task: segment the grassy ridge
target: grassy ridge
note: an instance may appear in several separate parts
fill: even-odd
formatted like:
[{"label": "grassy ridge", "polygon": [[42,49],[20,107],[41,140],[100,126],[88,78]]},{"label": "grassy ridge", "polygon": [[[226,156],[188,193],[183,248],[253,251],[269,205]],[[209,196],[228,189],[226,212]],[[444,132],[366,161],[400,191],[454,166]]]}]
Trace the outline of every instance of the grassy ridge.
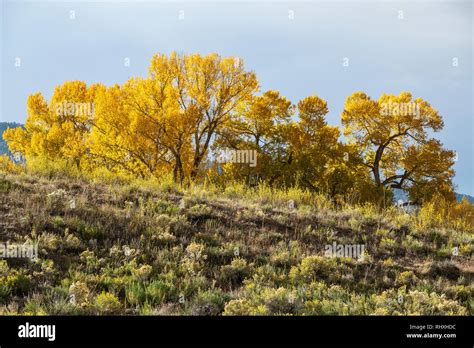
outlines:
[{"label": "grassy ridge", "polygon": [[[272,191],[264,187],[251,190],[239,185],[230,186],[223,190],[199,185],[182,191],[171,186],[148,184],[100,184],[68,179],[48,179],[27,175],[0,175],[0,243],[38,243],[38,260],[8,259],[0,262],[0,313],[5,315],[26,314],[124,314],[261,315],[396,314],[473,314],[473,226],[437,219],[435,207],[429,205],[413,215],[393,207],[381,211],[370,205],[361,206],[345,205],[336,207],[324,197],[296,189],[285,191]],[[362,259],[325,257],[325,245],[334,244],[362,244],[367,252]]]}]

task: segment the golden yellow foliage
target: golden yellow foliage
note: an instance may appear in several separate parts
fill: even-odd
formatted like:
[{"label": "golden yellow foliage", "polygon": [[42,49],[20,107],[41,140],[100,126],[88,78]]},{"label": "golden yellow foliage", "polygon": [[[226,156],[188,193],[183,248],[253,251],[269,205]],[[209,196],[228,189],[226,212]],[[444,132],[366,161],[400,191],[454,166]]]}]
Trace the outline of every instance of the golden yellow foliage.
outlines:
[{"label": "golden yellow foliage", "polygon": [[40,93],[30,95],[27,102],[27,119],[24,128],[7,129],[3,136],[7,142],[10,150],[14,153],[18,152],[27,159],[42,158],[49,160],[65,160],[69,165],[73,165],[79,168],[87,152],[86,142],[92,123],[94,108],[94,100],[96,93],[104,87],[100,85],[94,85],[87,87],[85,83],[80,81],[69,81],[55,88],[51,101],[48,103]]},{"label": "golden yellow foliage", "polygon": [[436,193],[443,194],[446,198],[454,199],[451,181],[454,174],[452,167],[454,163],[454,152],[444,149],[440,141],[429,137],[429,131],[437,132],[443,128],[443,121],[437,110],[432,107],[428,102],[420,98],[413,99],[411,94],[403,91],[399,96],[384,94],[377,100],[373,100],[363,92],[356,92],[347,98],[341,118],[344,126],[344,133],[351,144],[355,144],[359,149],[363,158],[365,166],[369,168],[376,186],[403,189],[408,191],[413,201],[420,202]]},{"label": "golden yellow foliage", "polygon": [[[270,90],[258,95],[259,84],[254,72],[246,70],[241,58],[198,54],[180,55],[173,52],[170,56],[157,54],[153,57],[146,78],[132,77],[123,84],[106,87],[101,84],[87,86],[83,81],[69,81],[56,87],[49,103],[40,93],[30,95],[27,102],[27,120],[24,128],[7,129],[3,135],[11,152],[21,154],[30,168],[48,172],[48,167],[68,173],[105,177],[110,174],[122,177],[165,178],[172,176],[175,183],[191,182],[205,178],[222,183],[237,181],[249,184],[265,183],[271,187],[301,187],[330,196],[336,200],[349,198],[357,202],[389,200],[393,188],[406,190],[414,202],[428,201],[436,194],[453,201],[454,152],[444,149],[440,141],[429,136],[429,132],[443,129],[443,118],[428,102],[405,91],[398,95],[384,94],[376,101],[362,92],[356,92],[347,98],[341,118],[347,143],[340,140],[340,129],[336,126],[328,125],[325,118],[329,110],[326,101],[316,95],[308,96],[294,105],[277,91]],[[230,161],[220,161],[215,157],[226,151],[240,152]]]},{"label": "golden yellow foliage", "polygon": [[0,156],[0,171],[6,172],[9,173],[17,173],[21,172],[21,167],[20,167],[13,162],[6,154]]}]

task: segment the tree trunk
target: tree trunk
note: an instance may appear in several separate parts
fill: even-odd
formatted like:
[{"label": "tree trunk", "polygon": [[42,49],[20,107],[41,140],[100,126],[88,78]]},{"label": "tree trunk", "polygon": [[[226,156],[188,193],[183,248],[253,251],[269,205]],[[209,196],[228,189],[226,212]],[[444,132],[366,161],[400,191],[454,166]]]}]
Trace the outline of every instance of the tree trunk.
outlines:
[{"label": "tree trunk", "polygon": [[173,181],[182,185],[184,180],[184,172],[181,159],[180,156],[176,156],[175,161],[176,161],[175,164],[173,171]]},{"label": "tree trunk", "polygon": [[383,153],[385,146],[381,145],[380,145],[377,150],[376,153],[372,170],[374,175],[374,178],[376,185],[380,187],[382,184],[381,185],[380,172],[380,163]]}]

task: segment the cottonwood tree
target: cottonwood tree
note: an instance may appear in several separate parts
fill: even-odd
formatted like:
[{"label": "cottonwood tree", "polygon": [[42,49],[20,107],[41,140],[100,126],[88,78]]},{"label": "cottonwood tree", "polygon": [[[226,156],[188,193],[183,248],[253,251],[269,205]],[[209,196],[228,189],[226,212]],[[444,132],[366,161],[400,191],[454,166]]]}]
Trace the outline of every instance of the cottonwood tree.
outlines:
[{"label": "cottonwood tree", "polygon": [[[188,55],[179,55],[173,52],[169,57],[161,54],[154,55],[148,77],[144,79],[131,79],[122,87],[116,87],[99,99],[95,122],[97,129],[93,131],[93,144],[91,148],[93,154],[104,159],[110,165],[128,169],[132,163],[138,166],[136,170],[144,175],[149,174],[157,175],[167,167],[172,168],[174,180],[182,183],[186,177],[192,180],[196,179],[202,168],[213,140],[217,132],[234,117],[240,105],[250,99],[259,86],[255,74],[244,69],[243,61],[235,57],[223,58],[216,54],[202,56],[198,54]],[[106,154],[112,149],[116,149],[114,157]]]},{"label": "cottonwood tree", "polygon": [[432,107],[428,102],[420,98],[413,99],[411,93],[403,92],[399,95],[384,94],[377,100],[373,100],[363,92],[356,92],[347,98],[342,115],[342,123],[344,127],[344,133],[351,144],[355,144],[359,149],[363,158],[365,166],[370,169],[375,184],[378,188],[403,189],[409,192],[412,199],[419,201],[437,192],[453,199],[452,186],[454,152],[444,149],[440,141],[429,137],[430,132],[437,132],[443,128],[443,121],[437,110]]},{"label": "cottonwood tree", "polygon": [[309,96],[299,101],[297,105],[298,117],[298,121],[293,123],[291,128],[287,133],[288,138],[291,145],[291,153],[293,160],[293,175],[299,179],[306,186],[315,191],[321,192],[328,191],[328,181],[329,177],[342,162],[343,153],[341,145],[338,140],[340,133],[338,127],[328,126],[325,117],[328,112],[327,102],[316,96]]},{"label": "cottonwood tree", "polygon": [[171,160],[168,155],[168,149],[162,144],[165,140],[161,126],[164,121],[160,117],[166,117],[158,113],[149,117],[145,115],[151,115],[152,109],[151,105],[147,104],[148,98],[149,83],[142,79],[131,79],[122,86],[116,85],[108,88],[96,98],[96,114],[94,120],[94,126],[89,140],[90,152],[96,167],[104,167],[114,172],[123,173],[130,173],[137,176],[144,177],[152,175],[159,176],[159,172],[168,172]]},{"label": "cottonwood tree", "polygon": [[223,125],[234,117],[240,105],[248,101],[258,89],[258,82],[254,73],[245,71],[242,60],[234,57],[222,58],[215,53],[204,57],[196,54],[182,57],[176,56],[171,58],[176,60],[179,73],[177,82],[180,107],[185,110],[193,109],[193,125],[192,144],[194,152],[190,178],[195,179],[205,156],[207,156],[209,147],[215,134]]},{"label": "cottonwood tree", "polygon": [[74,165],[79,168],[87,153],[86,140],[92,125],[95,95],[105,87],[99,84],[88,86],[83,81],[70,81],[56,87],[49,104],[40,93],[29,95],[27,102],[27,117],[24,128],[20,127],[6,130],[3,135],[12,153],[19,153],[27,159],[27,163],[31,160],[36,159],[61,162]]},{"label": "cottonwood tree", "polygon": [[325,119],[328,110],[326,101],[316,96],[310,96],[298,102],[296,106],[276,91],[268,91],[263,94],[252,98],[238,117],[233,120],[220,132],[217,140],[214,145],[217,150],[221,148],[244,149],[256,149],[258,153],[258,164],[256,168],[230,163],[223,166],[224,172],[227,178],[240,180],[245,179],[252,175],[257,175],[260,181],[264,181],[270,185],[283,186],[289,187],[296,184],[308,187],[310,190],[327,194],[332,196],[346,194],[354,188],[354,181],[361,180],[359,159],[356,149],[352,146],[343,144],[338,140],[340,133],[338,127],[328,125]]},{"label": "cottonwood tree", "polygon": [[267,182],[271,185],[286,172],[288,166],[291,162],[291,155],[288,150],[288,144],[286,135],[293,111],[291,102],[276,91],[270,90],[260,95],[254,96],[246,103],[242,105],[238,112],[219,132],[214,147],[217,153],[220,149],[246,150],[257,151],[257,164],[255,168],[240,164],[230,163],[223,165],[225,173],[233,179],[240,180],[244,179],[248,180],[251,176]]},{"label": "cottonwood tree", "polygon": [[385,94],[375,101],[360,91],[347,98],[341,118],[348,144],[339,142],[339,128],[326,124],[327,102],[316,96],[310,96],[293,105],[276,91],[268,91],[258,96],[258,82],[254,73],[244,70],[243,61],[235,57],[223,58],[218,55],[180,55],[173,53],[169,56],[160,54],[154,55],[147,78],[132,78],[122,85],[107,87],[99,84],[88,86],[82,81],[70,81],[56,88],[49,103],[39,92],[28,97],[28,116],[24,128],[9,129],[3,134],[11,151],[23,155],[29,161],[36,159],[60,162],[88,172],[102,168],[143,177],[172,173],[175,183],[200,178],[206,168],[211,146],[216,150],[229,149],[258,151],[257,166],[253,168],[231,163],[224,166],[224,172],[232,179],[248,178],[252,174],[272,185],[286,186],[303,183],[314,191],[327,193],[332,196],[348,193],[399,188],[408,191],[413,200],[421,201],[436,193],[453,199],[452,185],[454,152],[444,149],[440,141],[431,137],[429,133],[441,130],[444,123],[437,111],[421,98],[413,99],[410,93],[404,92],[397,96]]}]

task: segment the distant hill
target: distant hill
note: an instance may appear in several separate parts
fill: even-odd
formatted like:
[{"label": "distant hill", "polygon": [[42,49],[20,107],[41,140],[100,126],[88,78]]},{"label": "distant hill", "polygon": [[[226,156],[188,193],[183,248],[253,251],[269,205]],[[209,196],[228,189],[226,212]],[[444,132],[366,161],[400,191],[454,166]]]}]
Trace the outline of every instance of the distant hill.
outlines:
[{"label": "distant hill", "polygon": [[[395,190],[394,191],[394,202],[398,202],[399,200],[404,201],[408,201],[408,197],[406,193],[404,191],[397,189]],[[463,194],[455,192],[456,198],[458,202],[462,202],[461,201],[465,196],[471,204],[474,204],[474,197],[466,194]]]},{"label": "distant hill", "polygon": [[468,201],[472,204],[474,204],[474,197],[466,194],[455,193],[456,197],[456,199],[460,202],[464,197],[467,198]]},{"label": "distant hill", "polygon": [[2,136],[4,131],[9,128],[14,128],[22,126],[23,125],[18,123],[12,122],[0,122],[0,156],[4,154],[6,154],[11,155],[11,154],[8,149],[8,147]]}]

